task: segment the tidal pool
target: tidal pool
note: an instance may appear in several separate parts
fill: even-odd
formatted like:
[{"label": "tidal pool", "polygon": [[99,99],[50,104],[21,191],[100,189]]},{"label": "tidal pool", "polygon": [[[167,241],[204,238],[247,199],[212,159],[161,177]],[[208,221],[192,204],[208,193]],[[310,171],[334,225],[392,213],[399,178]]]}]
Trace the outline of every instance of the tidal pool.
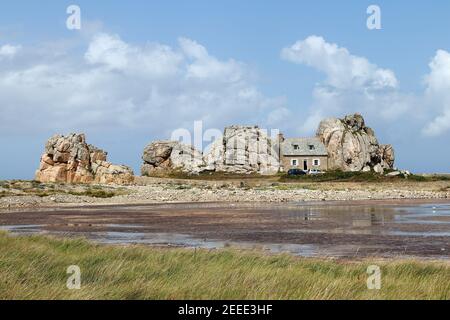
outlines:
[{"label": "tidal pool", "polygon": [[270,204],[264,203],[242,203],[238,204],[214,203],[165,204],[79,207],[53,208],[0,213],[0,229],[19,235],[46,234],[62,237],[83,237],[99,243],[118,245],[138,244],[155,246],[218,249],[232,247],[243,249],[258,249],[273,253],[283,252],[308,257],[338,257],[347,258],[372,256],[383,257],[416,257],[436,259],[450,259],[450,202],[438,202],[405,200],[401,201],[366,201]]}]

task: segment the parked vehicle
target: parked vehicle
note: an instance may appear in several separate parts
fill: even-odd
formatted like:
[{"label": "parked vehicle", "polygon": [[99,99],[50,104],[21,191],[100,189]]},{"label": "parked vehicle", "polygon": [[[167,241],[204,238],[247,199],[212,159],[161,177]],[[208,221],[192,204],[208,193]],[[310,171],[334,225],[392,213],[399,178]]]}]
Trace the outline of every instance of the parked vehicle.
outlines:
[{"label": "parked vehicle", "polygon": [[323,172],[317,169],[310,169],[308,172],[308,174],[313,175],[323,174]]},{"label": "parked vehicle", "polygon": [[299,176],[308,174],[303,170],[297,169],[291,169],[289,170],[288,171],[288,175],[291,176]]}]

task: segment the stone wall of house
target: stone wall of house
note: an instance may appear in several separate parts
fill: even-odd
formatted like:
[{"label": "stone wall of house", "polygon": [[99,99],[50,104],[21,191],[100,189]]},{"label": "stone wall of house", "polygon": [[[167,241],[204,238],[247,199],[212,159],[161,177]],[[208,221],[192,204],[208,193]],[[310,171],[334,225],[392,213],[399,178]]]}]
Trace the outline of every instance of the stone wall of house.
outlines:
[{"label": "stone wall of house", "polygon": [[[303,170],[304,168],[304,163],[303,163],[306,159],[308,169],[317,169],[323,171],[327,171],[328,169],[328,157],[326,156],[304,156],[306,157],[298,156],[282,156],[282,160],[281,162],[283,169],[286,173],[289,169],[299,169]],[[298,165],[294,166],[291,164],[293,159],[297,159]],[[320,165],[316,166],[313,164],[315,159],[317,159],[320,161]]]}]

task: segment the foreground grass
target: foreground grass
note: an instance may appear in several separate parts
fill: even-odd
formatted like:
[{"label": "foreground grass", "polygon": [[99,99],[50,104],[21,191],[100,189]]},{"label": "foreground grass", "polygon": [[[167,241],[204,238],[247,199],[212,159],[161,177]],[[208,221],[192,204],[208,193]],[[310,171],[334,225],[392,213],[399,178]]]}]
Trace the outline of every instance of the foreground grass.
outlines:
[{"label": "foreground grass", "polygon": [[[448,263],[428,263],[411,261],[395,262],[375,262],[382,269],[382,290],[368,290],[366,284],[366,269],[374,261],[354,262],[337,262],[321,260],[301,259],[286,255],[269,256],[254,252],[244,253],[233,250],[219,251],[201,251],[174,249],[156,249],[140,247],[118,247],[94,245],[82,240],[60,240],[42,237],[11,237],[4,233],[0,234],[0,299],[450,299],[450,267]],[[69,265],[78,265],[81,269],[82,290],[70,290],[66,288],[67,275],[66,270]]]}]

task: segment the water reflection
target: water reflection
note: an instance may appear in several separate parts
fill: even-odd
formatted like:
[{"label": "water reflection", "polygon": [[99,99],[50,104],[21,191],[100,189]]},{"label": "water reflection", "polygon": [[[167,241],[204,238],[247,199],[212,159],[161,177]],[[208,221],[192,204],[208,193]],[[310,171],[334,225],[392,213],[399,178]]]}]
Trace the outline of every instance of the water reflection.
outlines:
[{"label": "water reflection", "polygon": [[[83,208],[63,210],[57,215],[54,209],[49,210],[49,215],[58,219],[43,216],[42,221],[36,219],[31,211],[23,225],[8,225],[0,226],[0,230],[6,230],[20,235],[41,234],[50,234],[67,237],[83,237],[105,244],[139,244],[162,246],[213,249],[235,247],[246,249],[260,249],[275,253],[284,252],[305,256],[349,256],[374,253],[381,255],[399,251],[398,247],[414,249],[414,254],[420,255],[422,250],[428,254],[437,252],[446,258],[450,248],[450,205],[446,204],[399,206],[394,205],[358,204],[290,204],[250,206],[202,204],[176,207],[176,205],[149,206],[137,206],[114,208]],[[183,219],[177,229],[172,229],[172,224],[179,223],[179,219]],[[152,229],[156,224],[162,232],[157,232]],[[410,239],[414,240],[414,247],[409,245]],[[28,220],[37,224],[25,224]],[[402,249],[403,255],[408,250]]]}]

